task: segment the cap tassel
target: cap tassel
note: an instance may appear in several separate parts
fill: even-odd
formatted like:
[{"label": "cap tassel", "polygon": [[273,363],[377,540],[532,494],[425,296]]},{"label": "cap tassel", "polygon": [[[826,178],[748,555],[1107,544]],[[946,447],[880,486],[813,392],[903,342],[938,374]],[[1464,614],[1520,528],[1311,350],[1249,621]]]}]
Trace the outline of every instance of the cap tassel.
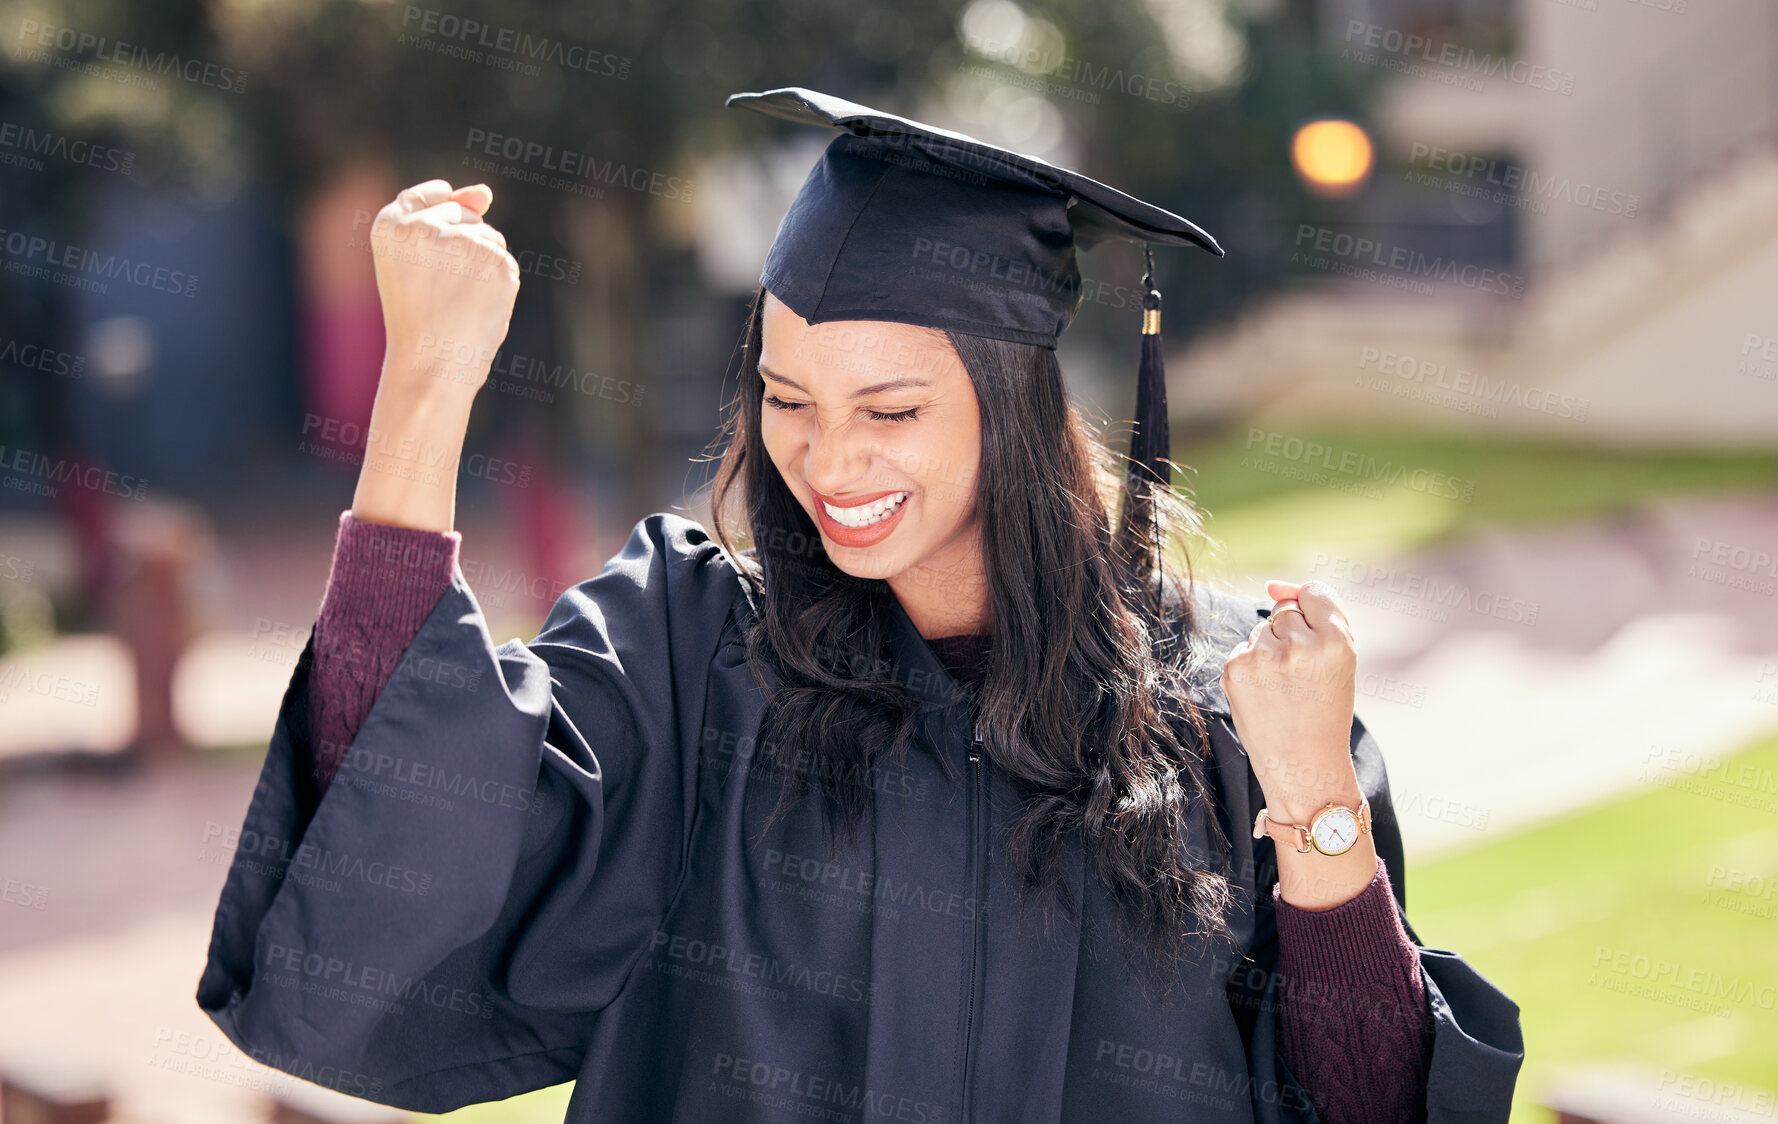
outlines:
[{"label": "cap tassel", "polygon": [[1170,483],[1170,441],[1162,339],[1160,331],[1162,297],[1153,280],[1152,248],[1145,245],[1145,262],[1142,335],[1134,421],[1129,450],[1123,536],[1128,557],[1139,574],[1154,570],[1161,546],[1157,510],[1151,498],[1154,485]]},{"label": "cap tassel", "polygon": [[1134,583],[1133,593],[1158,622],[1161,617],[1161,529],[1153,488],[1172,481],[1166,425],[1166,363],[1161,354],[1161,291],[1154,286],[1154,248],[1145,246],[1142,251],[1148,266],[1141,279],[1141,364],[1136,371],[1136,417],[1129,439],[1129,467],[1124,479],[1124,513],[1118,521],[1118,543]]},{"label": "cap tassel", "polygon": [[1162,296],[1153,283],[1152,252],[1147,250],[1149,266],[1144,278],[1142,339],[1136,402],[1136,423],[1131,442],[1132,473],[1145,469],[1146,479],[1163,484],[1170,482],[1168,417],[1163,349],[1160,329]]}]

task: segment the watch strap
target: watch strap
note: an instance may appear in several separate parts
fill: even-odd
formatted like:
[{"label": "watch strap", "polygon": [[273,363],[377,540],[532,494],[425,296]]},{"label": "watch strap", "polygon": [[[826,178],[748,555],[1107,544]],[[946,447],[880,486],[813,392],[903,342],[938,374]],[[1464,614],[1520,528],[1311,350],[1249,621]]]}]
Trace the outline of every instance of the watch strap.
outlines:
[{"label": "watch strap", "polygon": [[1252,837],[1256,839],[1269,835],[1280,845],[1288,845],[1300,853],[1306,853],[1312,849],[1308,834],[1308,828],[1304,825],[1285,824],[1270,818],[1268,809],[1262,808],[1256,818]]},{"label": "watch strap", "polygon": [[1362,796],[1357,808],[1331,801],[1312,816],[1309,824],[1287,824],[1274,819],[1269,815],[1269,809],[1262,808],[1256,816],[1252,835],[1256,840],[1268,834],[1278,843],[1290,846],[1299,853],[1308,853],[1316,848],[1312,841],[1311,828],[1317,818],[1330,809],[1344,809],[1355,816],[1360,834],[1370,833],[1372,824],[1368,797]]}]

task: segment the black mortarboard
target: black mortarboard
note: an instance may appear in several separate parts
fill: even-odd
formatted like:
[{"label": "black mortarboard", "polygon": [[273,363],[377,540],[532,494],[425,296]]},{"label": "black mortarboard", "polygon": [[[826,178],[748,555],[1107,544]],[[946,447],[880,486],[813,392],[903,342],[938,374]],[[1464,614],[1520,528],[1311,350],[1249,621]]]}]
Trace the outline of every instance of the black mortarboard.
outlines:
[{"label": "black mortarboard", "polygon": [[[791,87],[766,92],[733,94],[726,103],[794,122],[840,128],[781,222],[762,269],[760,284],[809,323],[843,320],[887,320],[1054,348],[1082,299],[1082,284],[1075,253],[1113,236],[1146,245],[1197,245],[1221,257],[1224,252],[1206,232],[1184,218],[1072,171],[952,132],[807,89]],[[1161,482],[1169,479],[1166,398],[1159,335],[1160,294],[1153,287],[1151,258],[1144,289],[1143,352],[1131,444],[1129,483],[1144,496],[1143,468]]]}]

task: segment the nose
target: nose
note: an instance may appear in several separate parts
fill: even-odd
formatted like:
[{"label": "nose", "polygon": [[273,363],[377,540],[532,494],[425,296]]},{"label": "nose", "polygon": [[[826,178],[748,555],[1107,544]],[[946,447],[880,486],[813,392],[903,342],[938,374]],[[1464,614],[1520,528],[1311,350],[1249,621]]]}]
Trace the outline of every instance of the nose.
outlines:
[{"label": "nose", "polygon": [[865,437],[845,422],[822,423],[814,420],[810,425],[809,445],[805,458],[805,477],[812,489],[831,495],[841,494],[862,478],[868,468],[872,451]]}]

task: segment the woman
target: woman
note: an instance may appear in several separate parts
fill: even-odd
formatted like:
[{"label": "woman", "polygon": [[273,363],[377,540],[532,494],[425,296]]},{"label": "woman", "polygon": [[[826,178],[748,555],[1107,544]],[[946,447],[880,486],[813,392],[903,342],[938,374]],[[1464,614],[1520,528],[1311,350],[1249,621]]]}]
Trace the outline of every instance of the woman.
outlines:
[{"label": "woman", "polygon": [[[738,552],[679,515],[651,514],[599,575],[563,594],[534,641],[494,646],[456,563],[452,475],[408,472],[421,458],[455,465],[471,400],[504,333],[519,275],[486,213],[492,192],[434,181],[402,192],[372,231],[389,339],[367,456],[314,634],[286,697],[218,912],[198,1001],[235,1043],[269,1065],[384,1103],[433,1112],[577,1079],[568,1120],[1504,1120],[1521,1052],[1515,1006],[1452,953],[1421,948],[1401,917],[1401,848],[1378,748],[1352,714],[1353,639],[1338,606],[1316,585],[1269,584],[1269,609],[1165,573],[1161,545],[1190,513],[1166,488],[1132,488],[1113,530],[1117,477],[1067,402],[1052,346],[1078,295],[1068,208],[1081,200],[1158,242],[1177,218],[1047,165],[806,91],[775,91],[777,115],[844,126],[778,232],[747,327],[715,511],[737,506],[750,547]],[[892,248],[933,242],[935,214],[1011,263],[985,288],[903,268]]]}]

